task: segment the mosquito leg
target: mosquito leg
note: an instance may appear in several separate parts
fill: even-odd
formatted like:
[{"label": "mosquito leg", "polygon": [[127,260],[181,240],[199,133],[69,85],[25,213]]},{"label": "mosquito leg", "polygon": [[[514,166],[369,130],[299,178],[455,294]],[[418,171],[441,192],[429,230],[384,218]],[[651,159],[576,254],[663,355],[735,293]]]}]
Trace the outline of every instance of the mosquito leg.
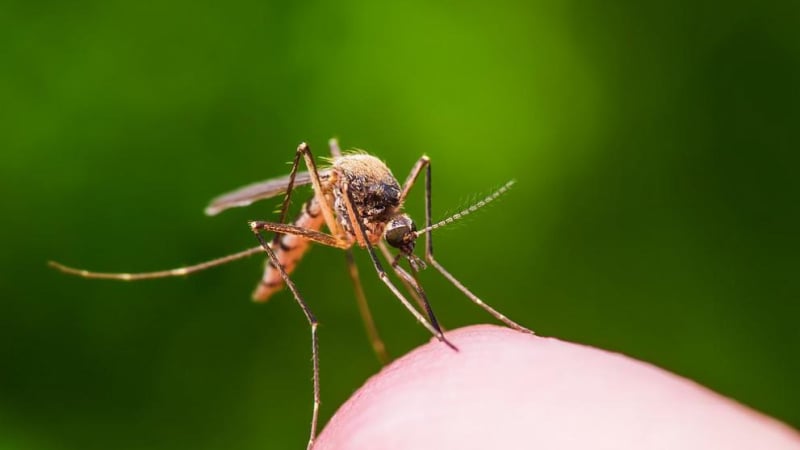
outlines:
[{"label": "mosquito leg", "polygon": [[233,254],[196,264],[172,269],[151,272],[131,273],[114,273],[96,272],[79,269],[67,266],[54,261],[49,261],[48,265],[62,272],[73,275],[85,278],[118,280],[123,281],[134,281],[139,280],[183,276],[221,265],[262,252],[262,248],[259,246]]},{"label": "mosquito leg", "polygon": [[251,228],[262,248],[267,254],[271,262],[279,271],[283,279],[285,284],[289,289],[303,312],[311,328],[312,350],[313,392],[313,403],[312,418],[310,428],[310,432],[307,450],[312,450],[316,434],[320,401],[319,370],[318,339],[317,333],[318,321],[298,291],[295,285],[286,272],[273,251],[264,238],[260,233],[259,229],[251,224]]},{"label": "mosquito leg", "polygon": [[400,204],[402,204],[406,198],[410,190],[423,169],[430,166],[430,158],[424,154],[415,164],[404,183],[400,198]]},{"label": "mosquito leg", "polygon": [[[295,154],[285,190],[285,195],[280,210],[279,223],[283,224],[287,222],[287,217],[299,164],[306,152],[311,152],[303,142],[298,148]],[[266,301],[276,288],[272,283],[278,283],[274,276],[274,272],[271,272],[269,266],[267,266],[261,280],[253,294],[254,301]],[[312,166],[309,166],[309,175],[314,184],[315,192],[315,197],[310,200],[306,205],[306,213],[308,213],[308,204],[317,201],[318,204],[321,198],[324,202],[324,195],[316,196],[316,192],[322,192],[316,188],[321,185],[316,167],[313,163],[313,158],[310,158]],[[278,248],[285,252],[289,250],[282,237],[285,233],[279,229],[275,229],[275,234],[271,242],[272,248]],[[293,267],[287,267],[288,272],[292,271]],[[307,164],[309,159],[305,159]],[[299,255],[302,256],[302,250]]]},{"label": "mosquito leg", "polygon": [[[482,308],[494,317],[511,328],[523,332],[534,334],[532,331],[522,326],[511,320],[504,315],[487,304],[467,288],[444,268],[434,257],[433,251],[432,232],[427,232],[425,235],[425,252],[426,260],[469,299],[474,303]],[[412,176],[410,176],[407,182],[413,183],[422,167],[426,168],[425,185],[425,204],[426,228],[432,225],[431,191],[431,167],[430,162],[424,155],[420,161],[426,160],[424,163],[419,163],[415,166],[416,172],[412,170]],[[405,186],[404,191],[410,189],[410,186]]]},{"label": "mosquito leg", "polygon": [[249,224],[252,230],[257,231],[270,231],[282,234],[292,234],[317,243],[331,247],[342,249],[346,249],[350,247],[352,243],[342,241],[331,235],[319,231],[290,224],[264,221],[250,221]]},{"label": "mosquito leg", "polygon": [[[425,310],[424,302],[417,293],[416,289],[403,277],[398,275],[401,282],[404,286],[406,290],[409,294],[415,301],[421,310]],[[385,241],[381,240],[377,245],[386,260],[386,261],[390,262],[393,266],[397,264],[398,260],[396,259],[400,257],[399,253],[397,257],[392,254]]]},{"label": "mosquito leg", "polygon": [[348,214],[350,222],[354,225],[354,231],[359,241],[363,242],[368,252],[380,279],[392,292],[401,302],[406,308],[431,334],[454,350],[458,350],[451,342],[447,340],[438,325],[435,327],[408,301],[389,278],[382,266],[372,245],[369,241],[363,222],[354,208],[352,197],[346,185],[343,191],[344,197],[344,201]]},{"label": "mosquito leg", "polygon": [[327,226],[331,234],[338,240],[343,240],[344,234],[339,223],[336,219],[332,205],[323,189],[318,170],[309,146],[305,143],[301,143],[297,149],[297,154],[302,155],[304,159],[309,172],[316,197],[322,211]]},{"label": "mosquito leg", "polygon": [[[298,150],[295,155],[289,177],[289,181],[287,185],[283,203],[282,203],[279,222],[285,223],[287,216],[292,192],[293,192],[294,183],[301,156],[302,156]],[[281,234],[277,232],[273,240],[273,245],[276,244]]]},{"label": "mosquito leg", "polygon": [[416,273],[413,268],[411,273],[407,272],[403,268],[399,266],[399,256],[391,262],[391,266],[400,279],[403,280],[405,285],[411,287],[416,296],[420,299],[423,308],[428,316],[433,327],[440,330],[442,329],[436,318],[425,292],[416,276]]},{"label": "mosquito leg", "polygon": [[384,343],[380,337],[374,322],[360,279],[357,267],[354,260],[353,254],[351,249],[347,249],[345,253],[350,277],[353,284],[359,311],[372,347],[379,361],[382,365],[386,365],[390,360],[385,347]]},{"label": "mosquito leg", "polygon": [[330,140],[329,138],[329,146],[332,157],[337,158],[342,156],[342,154],[338,141],[339,140],[335,138],[331,138]]},{"label": "mosquito leg", "polygon": [[482,308],[498,320],[511,328],[521,332],[535,334],[533,331],[513,321],[483,301],[462,284],[439,263],[431,255],[428,258],[429,263],[434,267],[447,279],[467,297],[473,302]]},{"label": "mosquito leg", "polygon": [[[424,154],[418,160],[412,168],[407,178],[404,182],[400,200],[400,205],[404,202],[411,189],[421,173],[423,169],[430,167],[430,158]],[[415,299],[422,309],[428,310],[431,306],[427,305],[427,299],[423,300],[417,293],[417,289],[412,287],[406,280],[408,278],[398,274],[403,282],[407,289]],[[388,261],[392,260],[388,249],[383,242],[380,242],[381,248]],[[392,267],[396,267],[396,260]],[[421,288],[417,282],[417,287]]]}]

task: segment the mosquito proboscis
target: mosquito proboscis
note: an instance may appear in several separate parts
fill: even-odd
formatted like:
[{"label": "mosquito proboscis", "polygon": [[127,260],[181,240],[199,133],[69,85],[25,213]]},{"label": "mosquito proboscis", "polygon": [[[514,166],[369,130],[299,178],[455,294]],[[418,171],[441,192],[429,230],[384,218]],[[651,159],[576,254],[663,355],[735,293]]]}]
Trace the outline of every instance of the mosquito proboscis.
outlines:
[{"label": "mosquito proboscis", "polygon": [[[399,184],[389,169],[380,159],[362,152],[342,153],[336,140],[329,141],[331,153],[330,166],[319,169],[308,145],[303,143],[298,146],[289,175],[249,185],[213,199],[205,211],[207,215],[215,215],[229,208],[246,206],[256,201],[284,194],[278,222],[252,221],[248,223],[260,245],[256,247],[198,264],[160,271],[139,273],[107,273],[82,270],[51,261],[49,265],[63,272],[81,277],[129,281],[187,275],[259,253],[265,252],[268,257],[264,273],[253,294],[254,301],[263,302],[286,286],[302,310],[311,328],[313,377],[313,409],[307,450],[312,448],[316,434],[320,401],[317,319],[289,276],[312,242],[344,250],[360,313],[373,349],[382,364],[390,361],[369,309],[352,253],[354,245],[365,248],[380,279],[411,314],[435,337],[454,350],[458,350],[445,336],[425,293],[417,278],[417,273],[428,265],[432,266],[468,298],[507,326],[522,332],[533,333],[508,318],[484,302],[461,283],[434,258],[432,232],[473,212],[504,194],[512,185],[510,181],[482,200],[439,222],[432,222],[431,195],[431,163],[427,156],[420,157],[403,184]],[[420,230],[402,208],[412,187],[424,171],[425,175],[425,227]],[[314,195],[303,204],[300,213],[292,223],[286,223],[289,205],[295,186],[312,185]],[[424,313],[414,306],[389,277],[375,250],[381,251],[389,266],[410,296]],[[424,261],[413,253],[417,239],[425,235]],[[265,230],[275,232],[274,237],[268,242],[262,234]],[[298,171],[302,159],[308,171]],[[403,261],[408,262],[408,271],[400,265]]]}]

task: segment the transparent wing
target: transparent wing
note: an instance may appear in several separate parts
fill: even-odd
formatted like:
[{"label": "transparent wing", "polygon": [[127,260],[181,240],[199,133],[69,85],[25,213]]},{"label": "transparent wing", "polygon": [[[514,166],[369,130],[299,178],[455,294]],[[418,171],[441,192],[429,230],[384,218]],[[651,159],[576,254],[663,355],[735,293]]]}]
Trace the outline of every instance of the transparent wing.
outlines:
[{"label": "transparent wing", "polygon": [[[215,215],[229,208],[247,206],[256,201],[273,197],[278,195],[284,193],[289,182],[289,175],[271,179],[264,181],[251,184],[222,195],[213,199],[205,210],[205,214],[211,216]],[[297,172],[294,183],[294,187],[310,184],[312,179],[307,171]],[[320,177],[324,179],[328,176],[328,171],[320,171]]]}]

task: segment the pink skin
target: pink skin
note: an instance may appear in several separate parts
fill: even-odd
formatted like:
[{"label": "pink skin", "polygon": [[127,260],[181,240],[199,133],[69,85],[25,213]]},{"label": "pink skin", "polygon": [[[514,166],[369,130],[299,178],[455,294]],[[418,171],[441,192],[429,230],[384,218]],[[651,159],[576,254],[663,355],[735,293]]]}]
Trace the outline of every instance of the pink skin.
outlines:
[{"label": "pink skin", "polygon": [[457,354],[439,342],[429,342],[394,362],[369,380],[338,410],[319,437],[314,450],[347,449],[393,450],[506,449],[773,449],[800,449],[800,435],[796,430],[709,390],[693,382],[646,363],[615,353],[549,338],[536,337],[496,326],[478,325],[451,331],[446,335],[460,350]]}]

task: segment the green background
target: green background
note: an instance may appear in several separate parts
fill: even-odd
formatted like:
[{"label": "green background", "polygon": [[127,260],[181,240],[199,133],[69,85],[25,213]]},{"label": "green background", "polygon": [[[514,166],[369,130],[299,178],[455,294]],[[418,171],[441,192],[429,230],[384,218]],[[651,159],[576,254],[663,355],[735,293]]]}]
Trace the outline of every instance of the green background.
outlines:
[{"label": "green background", "polygon": [[[800,12],[799,2],[670,2],[647,6],[637,2],[256,2],[5,1],[0,14],[0,193],[2,197],[0,299],[0,449],[211,449],[302,448],[311,408],[309,334],[303,315],[286,292],[259,306],[248,301],[263,264],[260,256],[190,277],[127,284],[67,277],[45,267],[48,258],[94,270],[135,271],[168,268],[230,253],[254,245],[246,220],[274,218],[275,200],[207,219],[201,211],[211,197],[244,184],[287,173],[296,144],[305,140],[322,156],[329,136],[382,157],[401,180],[423,152],[434,161],[434,217],[441,218],[514,177],[518,185],[494,206],[436,234],[439,260],[490,304],[539,333],[619,351],[679,373],[793,425],[800,426],[800,308],[798,178],[800,139]],[[365,337],[340,252],[315,246],[294,277],[320,319],[323,421],[379,367]],[[362,250],[357,257],[380,330],[395,357],[428,340],[429,336],[374,277]],[[491,320],[430,269],[422,276],[439,316],[448,328]],[[409,199],[408,210],[421,222],[422,190]]]}]

